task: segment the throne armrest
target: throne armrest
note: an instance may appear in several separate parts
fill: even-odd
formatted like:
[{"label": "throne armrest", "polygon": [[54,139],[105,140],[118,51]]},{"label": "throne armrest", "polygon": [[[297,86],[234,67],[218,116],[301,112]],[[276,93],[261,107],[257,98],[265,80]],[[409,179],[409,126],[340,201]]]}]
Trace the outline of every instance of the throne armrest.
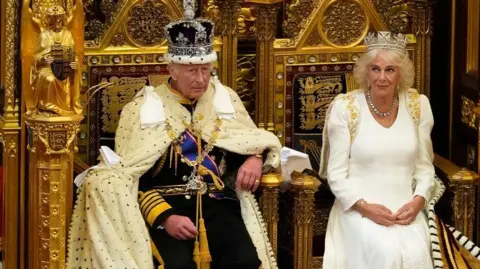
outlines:
[{"label": "throne armrest", "polygon": [[279,221],[278,212],[279,211],[278,204],[278,200],[280,187],[284,180],[280,174],[276,173],[267,173],[262,176],[260,182],[261,191],[260,202],[261,210],[266,226],[270,242],[275,255],[277,255],[278,241],[278,219]]},{"label": "throne armrest", "polygon": [[[306,169],[302,173],[295,171],[290,175],[292,180],[288,183],[294,196],[293,215],[294,220],[292,229],[294,237],[294,264],[295,269],[312,269],[313,255],[312,249],[313,245],[313,229],[315,214],[314,195],[321,183],[317,173],[311,170]],[[284,182],[283,178],[280,174],[272,173],[262,175],[261,184],[262,190],[260,201],[263,216],[265,220],[270,241],[276,256],[278,252],[278,227],[279,215],[278,200],[280,187]]]},{"label": "throne armrest", "polygon": [[[476,226],[475,221],[475,215],[477,215],[480,209],[478,198],[476,201],[476,192],[478,191],[479,179],[479,175],[465,168],[459,167],[441,156],[435,155],[434,164],[436,168],[438,177],[444,182],[447,187],[447,191],[446,192],[437,206],[439,215],[446,212],[445,217],[450,220],[454,227],[468,237],[473,239],[474,230]],[[478,235],[477,242],[480,238]]]}]

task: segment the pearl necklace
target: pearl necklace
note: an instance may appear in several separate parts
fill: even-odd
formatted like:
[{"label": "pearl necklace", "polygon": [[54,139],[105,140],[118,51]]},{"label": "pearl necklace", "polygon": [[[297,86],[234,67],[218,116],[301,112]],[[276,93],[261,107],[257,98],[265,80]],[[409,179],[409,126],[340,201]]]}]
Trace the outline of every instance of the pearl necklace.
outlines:
[{"label": "pearl necklace", "polygon": [[387,117],[391,115],[392,115],[394,107],[395,107],[396,103],[396,99],[395,96],[391,107],[389,111],[385,112],[381,112],[376,108],[371,99],[371,95],[370,91],[367,91],[366,94],[367,98],[367,102],[374,112],[374,113],[380,117]]}]

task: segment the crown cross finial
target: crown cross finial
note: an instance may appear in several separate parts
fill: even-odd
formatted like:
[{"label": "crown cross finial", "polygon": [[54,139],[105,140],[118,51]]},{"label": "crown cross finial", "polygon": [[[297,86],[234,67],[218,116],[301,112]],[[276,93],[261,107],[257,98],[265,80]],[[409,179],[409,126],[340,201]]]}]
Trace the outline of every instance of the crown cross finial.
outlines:
[{"label": "crown cross finial", "polygon": [[195,17],[195,0],[185,0],[183,1],[184,11],[184,18],[188,20],[193,20]]},{"label": "crown cross finial", "polygon": [[407,37],[400,33],[396,35],[390,32],[386,31],[379,31],[375,36],[375,33],[370,33],[365,37],[364,41],[367,48],[366,50],[367,52],[376,49],[396,50],[402,53],[406,53],[406,46],[408,42]]}]

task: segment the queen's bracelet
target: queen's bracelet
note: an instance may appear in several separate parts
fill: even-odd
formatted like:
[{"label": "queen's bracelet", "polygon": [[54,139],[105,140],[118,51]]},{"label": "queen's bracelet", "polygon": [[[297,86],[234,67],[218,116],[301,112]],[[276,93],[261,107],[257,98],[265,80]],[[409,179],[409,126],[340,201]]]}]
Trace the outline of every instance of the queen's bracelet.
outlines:
[{"label": "queen's bracelet", "polygon": [[363,211],[363,206],[365,202],[365,200],[362,200],[360,203],[360,213],[363,219],[364,216]]}]

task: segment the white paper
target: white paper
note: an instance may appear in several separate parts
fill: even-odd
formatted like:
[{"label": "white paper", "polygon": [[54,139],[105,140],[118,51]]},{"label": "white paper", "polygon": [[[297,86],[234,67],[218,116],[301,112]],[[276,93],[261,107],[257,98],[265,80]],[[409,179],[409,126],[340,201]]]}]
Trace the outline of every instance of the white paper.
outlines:
[{"label": "white paper", "polygon": [[[120,156],[107,146],[101,146],[100,150],[100,155],[102,159],[102,162],[108,167],[119,163],[121,159]],[[106,167],[100,164],[91,167],[87,169],[75,177],[74,184],[78,187],[79,187],[83,184],[84,180],[87,175],[89,171],[102,167]]]},{"label": "white paper", "polygon": [[286,183],[290,182],[291,178],[290,176],[293,171],[303,172],[304,169],[312,169],[312,168],[308,154],[286,147],[283,147],[280,153],[281,159],[282,175]]},{"label": "white paper", "polygon": [[101,146],[100,151],[100,153],[102,157],[104,163],[108,166],[112,165],[117,164],[120,162],[120,156],[117,154],[107,146]]}]

